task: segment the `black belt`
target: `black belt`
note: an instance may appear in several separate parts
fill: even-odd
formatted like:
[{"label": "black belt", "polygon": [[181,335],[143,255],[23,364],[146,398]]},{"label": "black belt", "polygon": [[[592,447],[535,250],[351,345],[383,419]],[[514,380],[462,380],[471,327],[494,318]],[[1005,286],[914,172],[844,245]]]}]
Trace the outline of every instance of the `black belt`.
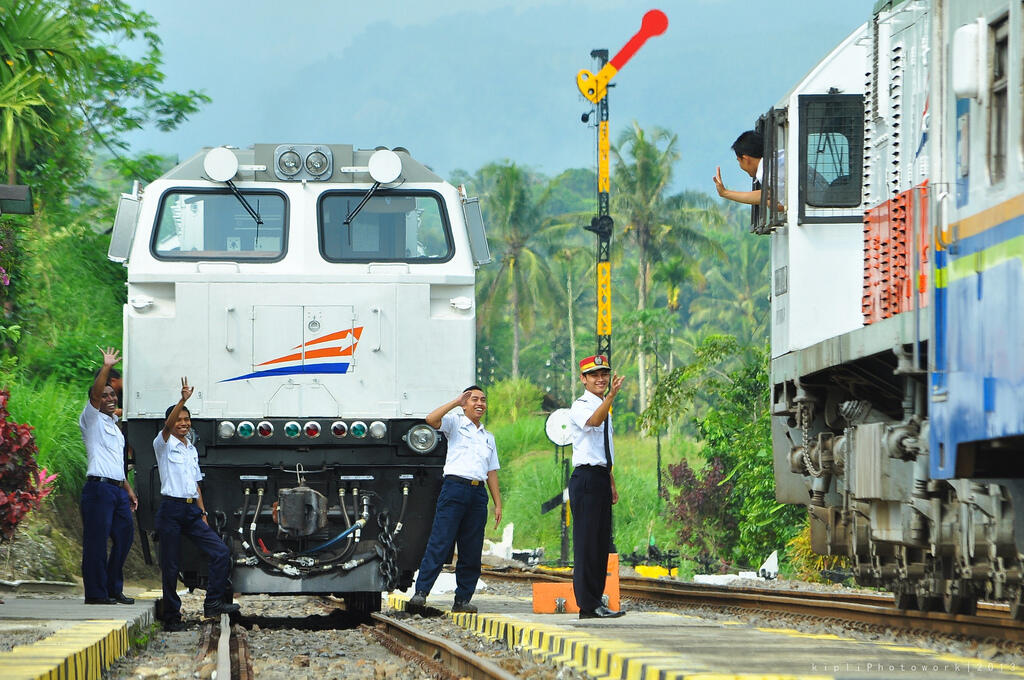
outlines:
[{"label": "black belt", "polygon": [[576,466],[575,465],[575,469],[579,469],[583,468],[606,472],[609,470],[606,466],[602,465],[581,464]]},{"label": "black belt", "polygon": [[86,480],[91,481],[103,482],[120,487],[123,486],[124,480],[118,480],[110,478],[100,476],[92,475],[87,475]]},{"label": "black belt", "polygon": [[198,498],[182,498],[165,495],[160,496],[164,500],[187,504],[194,504],[198,502]]},{"label": "black belt", "polygon": [[470,479],[458,476],[452,475],[445,475],[443,479],[452,481],[463,484],[474,486],[481,486],[485,484],[485,482],[480,480]]}]

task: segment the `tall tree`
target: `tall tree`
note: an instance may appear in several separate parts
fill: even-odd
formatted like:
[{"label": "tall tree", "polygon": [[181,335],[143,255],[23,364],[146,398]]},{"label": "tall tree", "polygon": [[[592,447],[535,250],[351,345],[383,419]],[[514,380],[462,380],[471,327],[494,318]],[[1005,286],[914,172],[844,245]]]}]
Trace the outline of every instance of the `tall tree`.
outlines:
[{"label": "tall tree", "polygon": [[53,132],[47,120],[53,116],[82,62],[76,50],[82,46],[83,36],[70,16],[46,0],[14,0],[0,9],[0,127],[0,138],[4,145],[4,160],[8,184],[17,182],[17,161],[19,152],[27,154],[45,137],[53,137]]},{"label": "tall tree", "polygon": [[507,313],[512,325],[511,378],[520,378],[521,332],[530,330],[538,313],[551,299],[550,291],[557,290],[548,267],[541,234],[543,195],[535,197],[528,172],[510,161],[499,164],[489,164],[480,170],[480,186],[484,187],[486,216],[490,246],[498,265],[497,269],[485,270],[480,278],[483,295],[481,312],[478,316],[478,324],[492,323]]},{"label": "tall tree", "polygon": [[[691,272],[698,272],[696,263],[698,252],[710,253],[716,250],[714,242],[706,236],[706,230],[720,221],[719,212],[709,201],[697,200],[697,195],[689,193],[667,198],[666,191],[672,179],[672,169],[679,157],[676,135],[657,127],[645,132],[636,122],[624,132],[612,152],[616,160],[613,205],[626,236],[635,244],[638,267],[637,280],[637,311],[648,309],[653,264],[665,253],[674,253],[690,265]],[[636,339],[639,350],[637,356],[639,403],[641,412],[647,408],[649,389],[648,354],[644,349],[648,344],[641,323],[638,327],[641,336]]]}]

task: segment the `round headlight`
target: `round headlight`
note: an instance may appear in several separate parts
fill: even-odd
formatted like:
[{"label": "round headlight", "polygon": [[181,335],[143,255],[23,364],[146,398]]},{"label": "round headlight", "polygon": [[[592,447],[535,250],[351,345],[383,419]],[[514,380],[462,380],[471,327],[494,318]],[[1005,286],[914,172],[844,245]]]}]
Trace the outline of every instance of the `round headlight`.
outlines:
[{"label": "round headlight", "polygon": [[312,175],[318,176],[324,173],[328,167],[328,160],[325,154],[319,151],[314,151],[307,156],[305,163],[307,171]]},{"label": "round headlight", "polygon": [[302,167],[302,160],[298,153],[294,151],[288,151],[280,155],[278,162],[280,172],[286,176],[290,176],[294,175],[300,171]]},{"label": "round headlight", "polygon": [[239,437],[244,438],[248,438],[252,437],[255,432],[255,428],[253,424],[249,421],[242,421],[237,428],[237,433]]},{"label": "round headlight", "polygon": [[348,432],[348,427],[346,423],[342,421],[335,421],[331,426],[331,430],[332,434],[336,437],[344,437]]},{"label": "round headlight", "polygon": [[236,429],[235,425],[229,421],[221,421],[218,426],[218,436],[223,439],[227,439],[234,436]]},{"label": "round headlight", "polygon": [[351,424],[349,430],[353,437],[361,438],[365,437],[367,433],[367,427],[365,423],[361,421],[356,421]]},{"label": "round headlight", "polygon": [[439,440],[437,432],[434,428],[422,423],[414,426],[409,430],[403,438],[411,449],[418,453],[425,454],[431,452],[436,446]]},{"label": "round headlight", "polygon": [[372,438],[379,439],[383,438],[386,434],[387,428],[384,422],[380,421],[373,421],[369,427],[369,434]]},{"label": "round headlight", "polygon": [[298,437],[301,430],[300,425],[294,421],[290,421],[285,424],[284,429],[284,433],[287,437],[292,438]]},{"label": "round headlight", "polygon": [[266,438],[272,436],[274,432],[274,428],[272,424],[268,421],[260,421],[257,426],[257,432],[261,438]]},{"label": "round headlight", "polygon": [[314,421],[310,421],[304,424],[304,429],[305,435],[310,438],[315,438],[319,436],[321,432],[321,428],[320,424]]}]

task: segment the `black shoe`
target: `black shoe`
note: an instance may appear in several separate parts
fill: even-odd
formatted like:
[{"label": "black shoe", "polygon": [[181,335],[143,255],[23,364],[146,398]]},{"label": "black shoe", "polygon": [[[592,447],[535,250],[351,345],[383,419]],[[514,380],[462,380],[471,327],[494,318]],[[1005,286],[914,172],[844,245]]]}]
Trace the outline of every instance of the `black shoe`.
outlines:
[{"label": "black shoe", "polygon": [[213,604],[204,604],[204,615],[207,617],[212,617],[219,616],[223,614],[233,614],[238,612],[240,608],[238,604],[220,601]]},{"label": "black shoe", "polygon": [[134,598],[127,597],[122,593],[110,598],[117,603],[124,605],[133,605],[135,602]]},{"label": "black shoe", "polygon": [[163,623],[163,630],[167,632],[180,632],[185,630],[187,626],[181,619],[174,619],[172,620],[165,620]]},{"label": "black shoe", "polygon": [[88,597],[83,600],[86,605],[112,605],[117,603],[117,600],[110,598],[88,598]]},{"label": "black shoe", "polygon": [[477,613],[479,608],[467,601],[463,601],[455,600],[454,604],[451,610],[454,613]]},{"label": "black shoe", "polygon": [[416,592],[412,598],[408,601],[406,609],[410,611],[421,610],[425,607],[427,593],[421,592]]},{"label": "black shoe", "polygon": [[606,618],[617,618],[625,615],[625,611],[620,611],[612,610],[603,605],[591,611],[581,610],[579,614],[579,619]]}]

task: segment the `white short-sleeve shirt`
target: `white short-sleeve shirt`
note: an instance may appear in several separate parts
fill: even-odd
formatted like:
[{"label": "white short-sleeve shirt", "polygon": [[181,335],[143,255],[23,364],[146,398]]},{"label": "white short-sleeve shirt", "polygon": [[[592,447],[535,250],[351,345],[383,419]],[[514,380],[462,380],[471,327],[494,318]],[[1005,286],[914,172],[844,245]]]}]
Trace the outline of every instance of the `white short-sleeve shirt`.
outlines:
[{"label": "white short-sleeve shirt", "polygon": [[79,424],[88,457],[87,475],[104,477],[116,480],[124,480],[124,436],[117,424],[117,418],[103,413],[87,402],[80,416]]},{"label": "white short-sleeve shirt", "polygon": [[154,439],[153,446],[156,455],[161,482],[161,494],[181,498],[198,498],[197,482],[201,481],[203,477],[198,464],[198,452],[191,443],[181,441],[171,434],[165,442],[161,431]]},{"label": "white short-sleeve shirt", "polygon": [[610,412],[607,417],[610,461],[606,459],[604,443],[605,439],[604,432],[605,425],[589,426],[587,422],[604,400],[587,390],[581,397],[576,400],[570,408],[570,420],[573,432],[573,446],[572,463],[574,467],[581,465],[592,465],[607,466],[609,462],[614,463],[614,451],[613,428]]},{"label": "white short-sleeve shirt", "polygon": [[466,415],[449,413],[442,417],[440,429],[448,438],[448,448],[443,475],[453,475],[475,480],[486,481],[488,471],[500,469],[497,456],[496,445],[493,435],[482,426],[476,426]]}]

